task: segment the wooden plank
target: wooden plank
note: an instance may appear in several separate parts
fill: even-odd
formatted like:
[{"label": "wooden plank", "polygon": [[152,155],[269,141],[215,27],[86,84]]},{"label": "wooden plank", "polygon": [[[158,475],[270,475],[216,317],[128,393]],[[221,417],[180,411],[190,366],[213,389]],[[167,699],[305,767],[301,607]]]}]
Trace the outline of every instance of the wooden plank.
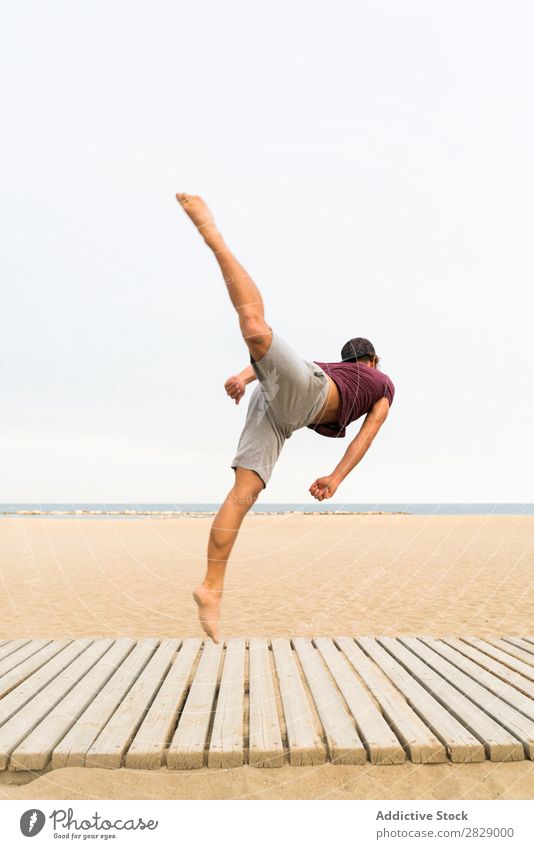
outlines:
[{"label": "wooden plank", "polygon": [[11,752],[10,768],[22,770],[41,770],[45,768],[51,756],[53,749],[73,726],[89,704],[111,677],[135,644],[135,641],[129,638],[123,638],[112,644],[108,649],[78,683],[47,715],[21,743]]},{"label": "wooden plank", "polygon": [[[5,695],[0,701],[0,726],[4,724],[15,714],[20,710],[55,678],[59,675],[95,641],[90,638],[70,642],[67,646],[21,683]],[[45,652],[49,651],[50,647],[46,647]]]},{"label": "wooden plank", "polygon": [[205,641],[200,660],[175,733],[169,746],[166,761],[169,769],[186,769],[201,768],[204,763],[204,750],[207,740],[210,723],[212,718],[223,645]]},{"label": "wooden plank", "polygon": [[249,765],[259,767],[281,767],[284,763],[284,751],[277,708],[276,695],[270,661],[270,653],[267,640],[256,638],[249,640]]},{"label": "wooden plank", "polygon": [[228,640],[224,660],[221,682],[218,695],[215,715],[208,755],[208,767],[230,768],[242,765],[244,760],[244,716],[245,672],[245,653],[246,645],[243,639],[233,638]]},{"label": "wooden plank", "polygon": [[[402,762],[405,750],[415,762],[446,761],[446,745],[454,761],[484,760],[484,745],[491,760],[534,758],[534,637],[436,638],[426,636],[390,638],[293,638],[294,652],[288,639],[273,639],[270,653],[268,640],[251,640],[248,654],[250,711],[248,733],[244,723],[246,691],[246,640],[233,637],[224,648],[210,643],[203,649],[196,673],[192,674],[202,641],[186,640],[176,656],[181,640],[164,641],[156,651],[159,640],[63,640],[0,640],[0,769],[39,770],[63,766],[106,766],[192,768],[200,766],[231,768],[243,764],[248,743],[248,763],[257,766],[281,766],[284,762],[284,714],[291,765],[318,764],[326,761],[325,740],[333,762],[362,763],[367,752],[372,763]],[[116,739],[111,751],[98,752],[106,736]],[[197,644],[187,669],[185,644]]]},{"label": "wooden plank", "polygon": [[[399,641],[418,656],[425,663],[452,685],[471,701],[500,726],[510,732],[512,745],[517,748],[517,739],[521,744],[524,752],[530,759],[534,759],[534,722],[506,703],[480,683],[480,676],[477,681],[455,666],[415,637],[400,637]],[[522,760],[519,756],[513,760]]]},{"label": "wooden plank", "polygon": [[413,763],[434,763],[447,761],[447,752],[443,744],[412,708],[404,696],[393,685],[376,663],[368,658],[351,637],[337,637],[335,642],[360,676],[379,704],[385,718],[399,739],[403,747],[408,753]]},{"label": "wooden plank", "polygon": [[364,688],[357,679],[344,655],[334,644],[331,638],[315,638],[314,642],[320,652],[347,704],[356,723],[356,727],[363,741],[371,763],[376,764],[392,764],[404,762],[405,757],[404,749],[388,724]]},{"label": "wooden plank", "polygon": [[[65,669],[51,681],[19,710],[0,729],[0,769],[6,769],[10,754],[56,705],[84,676],[107,650],[114,641],[110,639],[89,641],[91,644]],[[14,691],[6,700],[18,692]]]},{"label": "wooden plank", "polygon": [[420,637],[421,641],[430,647],[472,678],[477,681],[508,704],[517,709],[527,717],[534,721],[534,701],[526,697],[515,688],[480,666],[442,641],[431,637]]},{"label": "wooden plank", "polygon": [[162,766],[166,747],[176,726],[177,718],[186,696],[194,663],[202,644],[202,639],[185,639],[177,656],[126,754],[125,766],[132,768],[154,769]]},{"label": "wooden plank", "polygon": [[71,640],[59,640],[48,642],[43,648],[32,654],[24,661],[0,677],[0,698],[2,698],[22,683],[34,672],[47,663],[50,659],[56,655],[72,642]]},{"label": "wooden plank", "polygon": [[301,663],[308,687],[312,695],[324,732],[331,761],[337,764],[361,764],[367,761],[366,751],[356,729],[355,722],[346,709],[336,690],[319,654],[309,638],[293,638],[292,642]]},{"label": "wooden plank", "polygon": [[519,648],[527,652],[531,657],[530,663],[534,664],[534,644],[525,639],[521,638],[509,637],[503,637],[502,639],[506,642],[510,643]]},{"label": "wooden plank", "polygon": [[479,665],[504,681],[507,682],[520,692],[529,697],[534,699],[534,683],[512,669],[461,640],[457,638],[448,637],[441,640],[456,650],[463,655],[471,659]]},{"label": "wooden plank", "polygon": [[68,767],[84,767],[86,754],[145,667],[158,646],[159,640],[155,638],[147,638],[139,641],[102,690],[90,704],[69,732],[57,745],[52,754],[51,765],[53,769]]},{"label": "wooden plank", "polygon": [[86,753],[85,767],[117,768],[121,766],[123,756],[137,731],[153,699],[168,671],[175,653],[180,643],[179,639],[164,639],[136,681],[119,705],[111,718]]},{"label": "wooden plank", "polygon": [[287,732],[290,764],[294,766],[304,766],[324,763],[326,759],[326,753],[322,742],[315,729],[311,709],[290,644],[287,639],[278,638],[271,641],[274,656]]},{"label": "wooden plank", "polygon": [[482,761],[486,758],[483,744],[466,728],[423,686],[373,638],[361,637],[356,641],[372,659],[379,665],[405,697],[411,706],[445,745],[453,762],[469,762]]},{"label": "wooden plank", "polygon": [[0,647],[0,661],[3,661],[7,657],[12,655],[20,649],[31,642],[30,638],[26,638],[22,639],[18,639],[9,641]]},{"label": "wooden plank", "polygon": [[510,654],[495,646],[488,641],[477,638],[469,637],[461,637],[462,641],[471,646],[478,649],[493,658],[499,661],[531,681],[534,681],[534,668],[520,660],[517,659]]},{"label": "wooden plank", "polygon": [[493,646],[509,654],[513,657],[516,658],[524,663],[528,666],[531,666],[531,672],[534,676],[534,658],[530,652],[518,647],[518,646],[502,639],[493,639],[489,638],[487,641]]},{"label": "wooden plank", "polygon": [[[396,638],[380,637],[379,641],[442,705],[477,738],[483,743],[488,756],[492,761],[515,760],[524,760],[524,749],[518,740],[491,718],[468,698],[404,646]],[[492,698],[488,692],[488,700]]]},{"label": "wooden plank", "polygon": [[42,639],[40,640],[32,640],[16,651],[0,661],[0,678],[15,668],[28,658],[50,643],[51,639]]}]

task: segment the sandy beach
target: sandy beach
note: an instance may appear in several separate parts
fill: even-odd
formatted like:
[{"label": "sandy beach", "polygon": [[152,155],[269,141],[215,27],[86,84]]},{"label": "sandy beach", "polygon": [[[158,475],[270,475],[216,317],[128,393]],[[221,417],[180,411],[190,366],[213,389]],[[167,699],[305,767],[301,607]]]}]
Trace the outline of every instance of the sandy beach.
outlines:
[{"label": "sandy beach", "polygon": [[[222,636],[307,636],[429,634],[436,635],[524,635],[534,631],[534,516],[299,515],[248,516],[231,558],[223,603]],[[201,636],[190,589],[202,576],[210,518],[114,520],[5,518],[1,520],[0,574],[2,582],[0,638],[84,636]],[[496,798],[531,799],[534,791],[534,762],[513,763],[452,764],[348,767],[328,765],[311,768],[203,770],[185,772],[82,769],[57,770],[24,785],[0,783],[0,798],[214,798]]]}]

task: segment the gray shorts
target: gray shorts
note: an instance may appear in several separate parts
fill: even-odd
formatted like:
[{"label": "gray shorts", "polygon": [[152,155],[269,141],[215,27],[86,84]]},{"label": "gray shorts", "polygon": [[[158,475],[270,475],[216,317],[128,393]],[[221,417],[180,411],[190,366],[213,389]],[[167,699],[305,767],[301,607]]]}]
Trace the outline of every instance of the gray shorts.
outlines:
[{"label": "gray shorts", "polygon": [[293,432],[313,422],[319,415],[327,399],[329,386],[327,375],[317,364],[303,359],[281,338],[273,332],[271,345],[264,357],[251,364],[259,381],[250,398],[245,424],[238,443],[237,452],[231,464],[232,469],[239,467],[253,470],[260,476],[266,487],[276,462],[286,439],[290,438]]}]

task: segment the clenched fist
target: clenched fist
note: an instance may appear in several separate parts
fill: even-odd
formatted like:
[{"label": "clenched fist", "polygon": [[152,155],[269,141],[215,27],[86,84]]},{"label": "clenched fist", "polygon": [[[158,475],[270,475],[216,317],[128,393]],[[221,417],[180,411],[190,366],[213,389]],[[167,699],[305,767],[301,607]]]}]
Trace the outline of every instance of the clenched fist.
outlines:
[{"label": "clenched fist", "polygon": [[334,479],[333,475],[318,478],[311,486],[309,491],[316,500],[321,501],[329,498],[333,496],[337,489],[337,484]]},{"label": "clenched fist", "polygon": [[245,393],[245,383],[240,376],[231,376],[224,384],[228,396],[234,400],[237,405]]}]

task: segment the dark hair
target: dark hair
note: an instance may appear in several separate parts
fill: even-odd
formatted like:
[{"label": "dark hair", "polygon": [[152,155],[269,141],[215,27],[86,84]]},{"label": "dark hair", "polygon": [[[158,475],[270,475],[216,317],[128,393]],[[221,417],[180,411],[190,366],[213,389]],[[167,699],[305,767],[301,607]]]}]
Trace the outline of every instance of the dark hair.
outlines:
[{"label": "dark hair", "polygon": [[379,359],[376,354],[374,346],[368,339],[361,337],[357,337],[346,342],[341,351],[341,359],[345,362],[355,362],[374,361],[378,367]]},{"label": "dark hair", "polygon": [[360,362],[364,363],[374,361],[377,368],[381,358],[376,355],[370,355],[366,354],[361,356],[344,360],[344,362]]}]

